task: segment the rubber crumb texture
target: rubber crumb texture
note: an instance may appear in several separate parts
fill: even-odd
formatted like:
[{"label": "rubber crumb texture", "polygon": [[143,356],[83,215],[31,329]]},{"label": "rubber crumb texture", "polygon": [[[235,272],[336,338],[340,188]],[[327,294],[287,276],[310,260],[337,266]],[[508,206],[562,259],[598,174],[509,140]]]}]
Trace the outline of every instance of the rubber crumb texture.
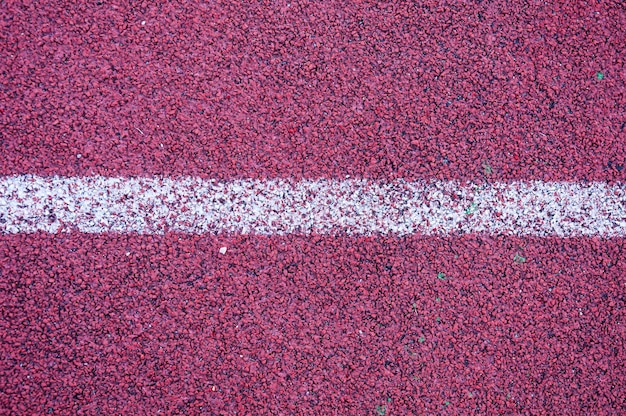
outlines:
[{"label": "rubber crumb texture", "polygon": [[507,181],[520,179],[625,181],[626,151],[626,10],[620,2],[471,2],[438,6],[435,2],[309,1],[289,2],[285,0],[271,3],[230,1],[170,3],[152,2],[4,2],[0,7],[0,153],[0,174],[139,176],[158,175],[190,175],[211,178],[319,178],[418,179],[422,178]]},{"label": "rubber crumb texture", "polygon": [[626,413],[625,341],[626,271],[623,239],[524,239],[478,236],[396,239],[388,238],[213,236],[168,235],[164,236],[103,235],[86,238],[79,234],[0,236],[0,331],[2,350],[0,369],[0,400],[2,413],[35,414],[380,414],[545,414],[557,409],[561,415]]}]

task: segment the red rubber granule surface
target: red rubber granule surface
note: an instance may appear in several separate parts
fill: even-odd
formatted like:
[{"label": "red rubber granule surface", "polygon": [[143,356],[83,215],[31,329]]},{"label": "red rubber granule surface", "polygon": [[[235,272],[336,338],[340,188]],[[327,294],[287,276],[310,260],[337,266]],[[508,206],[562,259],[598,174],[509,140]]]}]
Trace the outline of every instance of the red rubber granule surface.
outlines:
[{"label": "red rubber granule surface", "polygon": [[[626,267],[624,238],[524,238],[478,235],[442,237],[248,236],[72,234],[0,235],[0,414],[333,414],[344,415],[459,414],[626,414]],[[624,182],[626,178],[626,9],[621,2],[474,2],[440,5],[433,2],[113,2],[11,2],[0,3],[0,175],[194,176],[224,180],[239,178],[364,178],[386,181],[397,178],[484,181],[540,180]]]},{"label": "red rubber granule surface", "polygon": [[1,113],[2,153],[0,174],[32,173],[74,175],[190,175],[214,178],[305,177],[427,178],[481,180],[485,164],[493,169],[493,179],[590,180],[625,180],[626,130],[626,10],[620,2],[553,4],[541,2],[494,2],[442,5],[408,2],[241,2],[129,3],[93,2],[33,4],[13,2],[2,6]]},{"label": "red rubber granule surface", "polygon": [[[623,365],[625,359],[626,263],[623,256],[623,240],[608,241],[474,237],[390,239],[355,239],[335,237],[189,237],[85,236],[73,235],[4,236],[0,241],[3,361],[0,399],[6,408],[20,413],[157,414],[376,414],[376,406],[386,406],[387,414],[545,414],[557,409],[559,414],[619,414],[625,410],[626,381]],[[225,255],[218,254],[221,246],[229,247]]]}]

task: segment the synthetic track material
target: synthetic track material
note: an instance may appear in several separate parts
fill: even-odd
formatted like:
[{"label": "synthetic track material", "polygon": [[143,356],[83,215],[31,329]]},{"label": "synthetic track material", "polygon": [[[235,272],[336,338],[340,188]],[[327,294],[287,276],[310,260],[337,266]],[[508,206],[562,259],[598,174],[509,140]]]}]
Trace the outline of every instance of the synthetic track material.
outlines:
[{"label": "synthetic track material", "polygon": [[223,236],[127,236],[40,233],[31,235],[0,236],[1,279],[0,294],[3,355],[0,402],[19,413],[86,414],[342,414],[375,415],[384,405],[388,414],[549,414],[620,414],[624,408],[626,275],[625,240],[492,237],[486,236],[389,238]]},{"label": "synthetic track material", "polygon": [[436,2],[401,1],[392,3],[331,1],[284,1],[274,3],[225,1],[172,3],[84,2],[34,4],[9,2],[1,6],[0,108],[1,144],[0,174],[139,176],[191,176],[219,180],[269,178],[297,179],[344,178],[482,181],[490,170],[492,180],[595,181],[626,181],[626,12],[621,2],[494,2],[441,5]]},{"label": "synthetic track material", "polygon": [[[277,1],[97,2],[0,2],[0,170],[1,176],[167,178],[191,177],[227,183],[239,180],[418,182],[441,181],[484,185],[535,181],[623,186],[626,180],[626,11],[622,1],[580,2],[506,1],[472,2]],[[0,414],[28,414],[386,414],[626,414],[626,266],[624,238],[479,235],[442,236],[238,235],[41,233],[0,235]]]}]

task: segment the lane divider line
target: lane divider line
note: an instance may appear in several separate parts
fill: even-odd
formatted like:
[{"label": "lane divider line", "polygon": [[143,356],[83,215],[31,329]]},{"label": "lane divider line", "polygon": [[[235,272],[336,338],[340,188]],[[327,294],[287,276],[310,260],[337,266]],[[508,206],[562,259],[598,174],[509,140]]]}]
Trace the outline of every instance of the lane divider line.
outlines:
[{"label": "lane divider line", "polygon": [[161,234],[169,231],[195,234],[212,233],[230,233],[272,235],[301,234],[339,234],[358,235],[389,234],[401,236],[413,234],[440,235],[474,233],[568,237],[581,236],[616,237],[626,236],[626,187],[598,182],[586,183],[533,181],[476,185],[451,181],[408,182],[401,180],[386,183],[363,180],[308,180],[296,182],[281,180],[238,180],[220,182],[189,177],[178,178],[66,177],[46,177],[30,175],[0,177],[0,234],[45,232],[122,233]]}]

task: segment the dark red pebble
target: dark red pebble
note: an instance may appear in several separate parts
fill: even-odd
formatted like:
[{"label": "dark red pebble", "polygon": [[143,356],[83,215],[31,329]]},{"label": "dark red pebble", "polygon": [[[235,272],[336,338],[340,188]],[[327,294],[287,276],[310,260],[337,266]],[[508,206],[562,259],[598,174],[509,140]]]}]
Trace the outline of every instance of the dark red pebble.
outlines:
[{"label": "dark red pebble", "polygon": [[0,329],[3,357],[0,369],[0,401],[3,411],[25,414],[174,414],[376,414],[377,409],[392,414],[546,414],[558,409],[558,414],[620,414],[625,412],[626,266],[623,255],[624,240],[511,238],[476,236],[442,238],[252,237],[129,236],[41,235],[0,236]]},{"label": "dark red pebble", "polygon": [[162,4],[151,2],[7,2],[0,6],[1,59],[0,82],[0,174],[36,173],[44,175],[191,175],[212,178],[342,178],[346,175],[385,180],[392,178],[486,180],[483,165],[491,167],[490,180],[626,180],[626,100],[626,10],[620,2],[456,2],[446,6],[435,2],[291,2],[284,0],[271,5],[261,2],[192,2]]}]

